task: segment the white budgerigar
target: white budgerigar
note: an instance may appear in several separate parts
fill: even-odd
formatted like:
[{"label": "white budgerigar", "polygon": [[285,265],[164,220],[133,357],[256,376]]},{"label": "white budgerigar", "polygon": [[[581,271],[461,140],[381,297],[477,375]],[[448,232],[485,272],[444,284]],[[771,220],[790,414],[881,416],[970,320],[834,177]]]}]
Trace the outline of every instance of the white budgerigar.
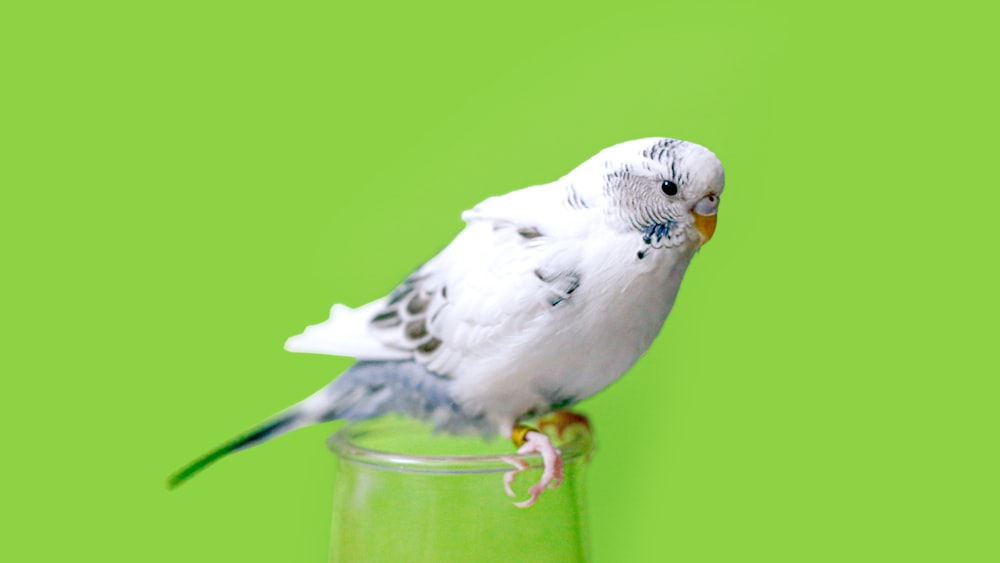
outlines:
[{"label": "white budgerigar", "polygon": [[404,280],[390,295],[356,309],[334,305],[329,319],[288,340],[286,350],[353,357],[358,361],[321,390],[175,474],[168,483],[172,488],[220,457],[300,427],[333,419],[364,419],[394,412],[432,421],[440,429],[457,432],[499,433],[513,439],[520,453],[541,453],[546,468],[522,507],[534,503],[545,487],[558,485],[563,475],[560,454],[546,435],[519,424],[522,420],[567,407],[600,391],[620,377],[646,351],[666,320],[693,255],[714,233],[719,198],[724,188],[724,170],[716,155],[700,145],[676,139],[654,138],[625,142],[603,150],[559,180],[487,199],[462,215],[467,224],[450,245]]}]

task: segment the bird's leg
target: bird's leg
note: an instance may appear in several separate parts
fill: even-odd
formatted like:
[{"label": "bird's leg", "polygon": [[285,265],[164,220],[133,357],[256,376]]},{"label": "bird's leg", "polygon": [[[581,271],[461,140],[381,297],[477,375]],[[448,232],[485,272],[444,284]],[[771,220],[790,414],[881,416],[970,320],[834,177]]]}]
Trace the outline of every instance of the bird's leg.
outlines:
[{"label": "bird's leg", "polygon": [[[551,439],[546,435],[532,428],[521,425],[515,425],[510,432],[511,438],[515,445],[519,447],[517,454],[539,453],[543,460],[543,474],[539,481],[529,488],[530,499],[514,504],[522,509],[534,505],[543,491],[550,486],[554,488],[560,486],[564,473],[561,452],[553,445]],[[511,458],[504,458],[510,463],[515,466],[514,470],[506,473],[504,477],[504,485],[508,495],[513,496],[511,486],[517,474],[527,469],[529,465],[522,460]]]},{"label": "bird's leg", "polygon": [[518,454],[538,453],[542,456],[544,464],[543,473],[539,481],[529,488],[530,499],[514,504],[522,509],[532,506],[537,500],[542,492],[549,487],[556,488],[561,484],[564,474],[563,460],[560,450],[554,447],[550,438],[546,435],[537,431],[529,431],[525,436],[525,443],[518,449]]}]

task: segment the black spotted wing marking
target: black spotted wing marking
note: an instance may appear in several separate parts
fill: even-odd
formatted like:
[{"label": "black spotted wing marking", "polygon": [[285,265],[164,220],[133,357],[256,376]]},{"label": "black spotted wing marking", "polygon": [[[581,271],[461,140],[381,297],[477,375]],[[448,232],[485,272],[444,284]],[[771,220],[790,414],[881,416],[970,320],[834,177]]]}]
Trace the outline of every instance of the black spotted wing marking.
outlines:
[{"label": "black spotted wing marking", "polygon": [[412,351],[418,361],[428,361],[442,345],[442,340],[434,333],[432,326],[436,316],[447,303],[447,286],[440,284],[434,276],[418,270],[393,290],[386,302],[386,306],[371,318],[370,327],[374,334],[381,340],[392,346]]},{"label": "black spotted wing marking", "polygon": [[539,268],[534,271],[535,276],[547,286],[546,301],[553,307],[557,306],[569,299],[572,294],[579,288],[581,280],[580,273],[573,271],[556,271]]},{"label": "black spotted wing marking", "polygon": [[498,220],[493,223],[493,230],[497,237],[496,241],[515,241],[521,245],[530,246],[528,247],[546,244],[547,240],[544,232],[537,226],[516,223]]}]

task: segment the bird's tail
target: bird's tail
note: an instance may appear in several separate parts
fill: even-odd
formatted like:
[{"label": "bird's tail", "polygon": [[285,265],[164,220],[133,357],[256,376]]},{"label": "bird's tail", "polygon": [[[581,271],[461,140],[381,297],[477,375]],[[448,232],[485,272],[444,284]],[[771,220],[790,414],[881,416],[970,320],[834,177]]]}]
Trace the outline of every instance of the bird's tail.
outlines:
[{"label": "bird's tail", "polygon": [[[211,464],[230,453],[253,446],[296,429],[316,423],[340,419],[364,419],[379,416],[391,410],[411,413],[418,416],[433,409],[428,401],[444,402],[442,392],[433,388],[433,384],[444,385],[422,367],[412,362],[386,361],[362,361],[356,363],[329,384],[302,401],[192,462],[169,477],[167,483],[169,489],[175,488]],[[397,383],[401,379],[404,384]]]},{"label": "bird's tail", "polygon": [[265,422],[241,435],[236,437],[219,447],[195,460],[169,477],[167,483],[168,489],[174,489],[205,468],[219,459],[233,452],[250,447],[305,425],[296,409],[291,409]]}]

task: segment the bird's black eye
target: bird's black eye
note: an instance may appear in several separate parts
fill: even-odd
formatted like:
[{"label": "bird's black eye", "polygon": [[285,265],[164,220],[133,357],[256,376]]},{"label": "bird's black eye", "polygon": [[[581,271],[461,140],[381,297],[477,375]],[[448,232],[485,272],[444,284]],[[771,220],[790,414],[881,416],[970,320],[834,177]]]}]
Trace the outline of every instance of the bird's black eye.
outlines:
[{"label": "bird's black eye", "polygon": [[678,194],[678,187],[676,183],[667,179],[662,182],[661,188],[666,195],[671,196]]}]

